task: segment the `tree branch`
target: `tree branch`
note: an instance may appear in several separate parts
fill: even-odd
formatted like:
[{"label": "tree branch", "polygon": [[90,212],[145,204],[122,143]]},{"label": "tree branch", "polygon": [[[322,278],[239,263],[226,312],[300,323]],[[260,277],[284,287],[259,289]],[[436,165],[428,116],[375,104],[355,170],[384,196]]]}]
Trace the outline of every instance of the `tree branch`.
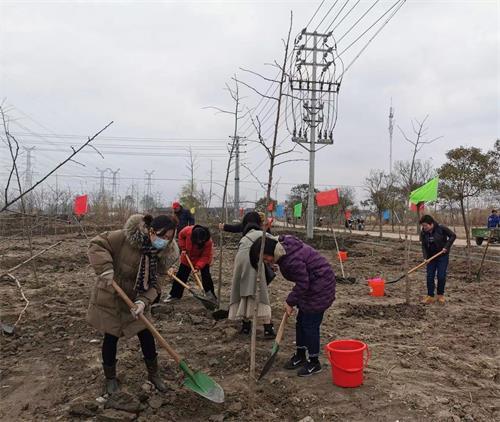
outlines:
[{"label": "tree branch", "polygon": [[263,94],[256,89],[250,85],[244,82],[233,77],[232,79],[234,80],[238,83],[240,83],[252,90],[259,95],[264,98],[270,99],[275,101],[279,101],[279,99],[275,97],[273,97]]}]

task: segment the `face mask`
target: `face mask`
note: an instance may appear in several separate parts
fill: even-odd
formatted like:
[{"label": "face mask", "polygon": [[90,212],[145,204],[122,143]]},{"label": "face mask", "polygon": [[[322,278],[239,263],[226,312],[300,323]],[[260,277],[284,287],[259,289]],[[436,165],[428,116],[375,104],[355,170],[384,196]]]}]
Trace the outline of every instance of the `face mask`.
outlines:
[{"label": "face mask", "polygon": [[157,237],[159,238],[157,238],[151,242],[153,247],[159,250],[161,250],[165,248],[168,244],[169,243],[167,240]]}]

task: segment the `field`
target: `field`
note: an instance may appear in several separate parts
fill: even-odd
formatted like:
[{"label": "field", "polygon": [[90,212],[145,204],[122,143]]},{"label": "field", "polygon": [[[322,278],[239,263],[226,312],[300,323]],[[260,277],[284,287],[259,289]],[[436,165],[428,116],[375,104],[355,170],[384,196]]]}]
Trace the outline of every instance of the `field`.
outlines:
[{"label": "field", "polygon": [[[403,267],[403,243],[390,239],[377,246],[352,238],[343,242],[349,254],[345,267],[347,275],[356,277],[356,284],[337,284],[337,299],[326,315],[322,328],[322,345],[335,339],[358,339],[368,344],[371,352],[363,387],[344,389],[332,385],[329,363],[322,354],[323,372],[314,377],[300,378],[280,367],[294,351],[294,323],[289,321],[277,362],[265,379],[257,384],[254,407],[250,406],[248,374],[249,360],[249,338],[238,333],[239,325],[226,320],[218,322],[188,294],[175,305],[163,304],[155,308],[154,323],[167,340],[195,367],[213,376],[225,390],[227,400],[220,406],[181,388],[182,377],[164,351],[159,352],[162,371],[171,389],[167,394],[156,393],[146,381],[145,372],[137,339],[119,341],[118,376],[122,384],[122,393],[107,401],[102,399],[102,374],[100,356],[101,337],[85,320],[90,290],[95,278],[86,258],[86,239],[78,234],[34,238],[35,251],[41,250],[62,238],[65,242],[37,259],[37,280],[28,264],[15,272],[30,303],[14,335],[1,335],[1,396],[0,417],[1,421],[128,421],[298,421],[308,416],[315,421],[500,421],[499,323],[500,266],[489,262],[480,282],[466,282],[465,262],[452,254],[464,254],[458,246],[452,250],[447,288],[447,305],[418,305],[418,298],[425,293],[423,269],[411,277],[413,305],[404,305],[404,281],[387,286],[385,298],[369,297],[366,279],[379,274],[389,279],[399,275]],[[16,285],[4,277],[0,291],[1,317],[3,322],[13,324],[24,305]],[[4,240],[0,247],[0,267],[3,271],[28,258],[28,246],[17,240]],[[282,304],[292,285],[279,276],[271,285],[274,323],[278,324],[283,311]],[[232,262],[238,237],[234,237],[225,254],[223,277],[223,302],[228,299]],[[326,235],[314,242],[332,262],[336,272],[341,272],[332,252],[332,240]],[[258,371],[269,354],[272,342],[262,339],[262,327],[258,327]],[[416,253],[412,255],[414,265],[422,258]]]}]

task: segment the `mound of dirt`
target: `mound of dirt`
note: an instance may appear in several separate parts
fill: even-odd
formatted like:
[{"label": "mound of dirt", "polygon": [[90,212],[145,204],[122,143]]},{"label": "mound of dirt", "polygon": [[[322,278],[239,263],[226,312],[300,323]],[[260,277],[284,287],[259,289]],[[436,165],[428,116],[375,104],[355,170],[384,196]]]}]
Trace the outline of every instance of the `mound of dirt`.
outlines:
[{"label": "mound of dirt", "polygon": [[392,305],[388,305],[348,304],[346,309],[343,314],[344,316],[349,317],[365,318],[386,319],[390,318],[395,319],[405,318],[406,319],[420,319],[424,317],[426,312],[424,307],[420,305],[409,305],[402,303]]}]

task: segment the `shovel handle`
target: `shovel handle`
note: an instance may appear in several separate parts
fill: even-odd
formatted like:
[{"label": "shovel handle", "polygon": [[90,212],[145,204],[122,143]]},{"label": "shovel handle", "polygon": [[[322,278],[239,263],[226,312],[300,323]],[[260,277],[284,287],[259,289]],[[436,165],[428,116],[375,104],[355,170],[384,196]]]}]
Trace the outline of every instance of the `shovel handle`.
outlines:
[{"label": "shovel handle", "polygon": [[428,263],[444,253],[444,252],[442,249],[441,251],[429,258],[425,260],[413,268],[409,270],[407,274],[413,273],[415,271]]},{"label": "shovel handle", "polygon": [[275,341],[276,344],[280,344],[282,338],[284,333],[284,331],[288,317],[288,314],[285,312],[283,316],[276,336]]},{"label": "shovel handle", "polygon": [[[156,329],[152,323],[141,313],[138,317],[146,326],[147,328],[153,335],[161,346],[170,354],[177,364],[180,364],[181,360],[180,356],[166,341],[162,336]],[[130,299],[119,285],[113,280],[112,285],[115,290],[131,310],[136,308],[136,306]]]},{"label": "shovel handle", "polygon": [[194,276],[199,288],[203,291],[204,289],[202,283],[196,270],[193,265],[191,260],[186,252],[185,256],[193,273]]},{"label": "shovel handle", "polygon": [[176,276],[177,275],[172,274],[171,277],[173,279],[177,282],[183,287],[188,290],[192,292],[192,288],[190,287]]}]

